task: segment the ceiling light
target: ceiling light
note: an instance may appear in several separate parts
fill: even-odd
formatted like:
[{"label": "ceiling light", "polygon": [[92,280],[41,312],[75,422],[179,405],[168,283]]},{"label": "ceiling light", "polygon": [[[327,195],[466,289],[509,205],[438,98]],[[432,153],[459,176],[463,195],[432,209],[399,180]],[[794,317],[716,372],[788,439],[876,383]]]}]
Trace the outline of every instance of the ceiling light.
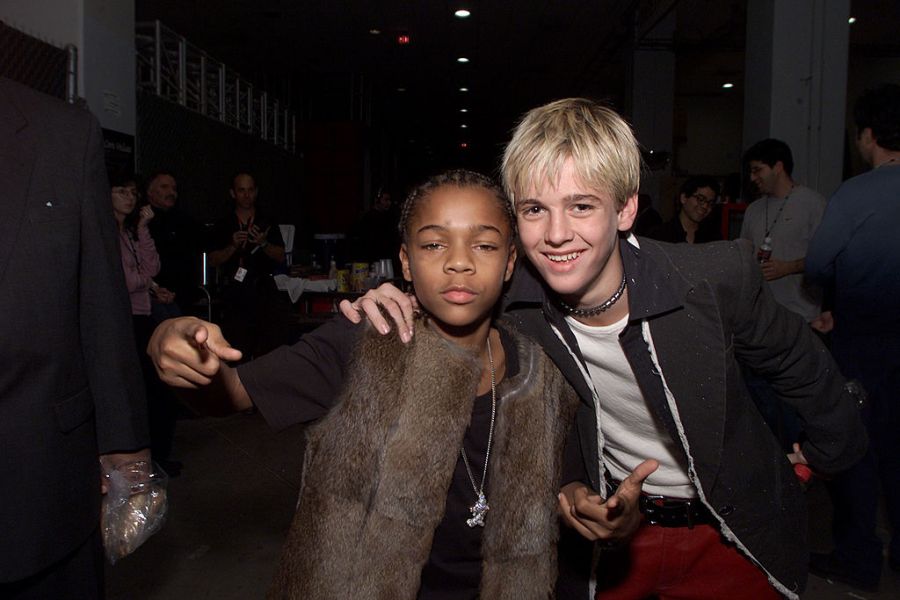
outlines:
[{"label": "ceiling light", "polygon": [[466,108],[461,108],[459,112],[463,113],[467,113],[468,111],[468,109]]},{"label": "ceiling light", "polygon": [[457,60],[458,63],[468,63],[469,61],[470,60],[466,57],[461,57],[457,58]]},{"label": "ceiling light", "polygon": [[469,88],[465,87],[460,87],[459,90],[461,92],[468,92],[469,90]]},{"label": "ceiling light", "polygon": [[369,33],[373,35],[379,35],[381,32],[381,30],[376,28],[373,28],[369,30]]},{"label": "ceiling light", "polygon": [[467,124],[462,124],[461,123],[460,128],[464,129],[468,128]]},{"label": "ceiling light", "polygon": [[850,24],[854,24],[856,22],[856,18],[855,17],[851,17],[848,19],[848,23]]},{"label": "ceiling light", "polygon": [[406,90],[406,88],[404,87],[399,87],[395,89],[397,90],[395,91],[400,92],[405,92]]},{"label": "ceiling light", "polygon": [[722,84],[722,88],[726,89],[730,89],[734,87],[734,84],[730,82],[727,82]]},{"label": "ceiling light", "polygon": [[470,10],[464,9],[459,9],[455,11],[454,15],[459,18],[468,18],[471,14]]}]

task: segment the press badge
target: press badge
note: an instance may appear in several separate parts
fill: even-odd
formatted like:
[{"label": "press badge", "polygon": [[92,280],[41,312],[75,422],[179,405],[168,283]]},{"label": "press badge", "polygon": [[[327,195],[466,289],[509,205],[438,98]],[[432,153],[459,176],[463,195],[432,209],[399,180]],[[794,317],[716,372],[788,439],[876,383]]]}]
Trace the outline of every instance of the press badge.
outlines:
[{"label": "press badge", "polygon": [[248,272],[247,268],[239,267],[236,271],[233,279],[239,282],[243,282]]}]

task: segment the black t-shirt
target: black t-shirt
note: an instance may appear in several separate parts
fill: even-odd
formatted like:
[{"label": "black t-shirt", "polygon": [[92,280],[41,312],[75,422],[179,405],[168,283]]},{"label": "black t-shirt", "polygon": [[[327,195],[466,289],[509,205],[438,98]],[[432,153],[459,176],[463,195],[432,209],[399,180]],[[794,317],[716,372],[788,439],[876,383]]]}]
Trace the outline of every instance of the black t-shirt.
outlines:
[{"label": "black t-shirt", "polygon": [[[436,529],[428,562],[422,572],[418,599],[445,600],[478,597],[481,574],[481,544],[483,527],[470,527],[465,523],[472,515],[469,509],[476,502],[476,495],[460,455],[456,464],[446,502],[444,517]],[[491,392],[475,398],[471,421],[464,438],[463,443],[476,484],[480,486],[487,446],[491,416]],[[506,357],[506,378],[518,374],[519,366],[514,342],[501,327],[500,334]],[[485,485],[486,500],[490,506],[489,484],[492,472],[489,464]],[[489,510],[485,518],[489,520],[493,516]]]},{"label": "black t-shirt", "polygon": [[[349,358],[365,328],[338,317],[303,338],[292,347],[282,347],[261,358],[237,367],[240,379],[269,425],[277,430],[297,423],[310,421],[324,416],[333,405],[340,391]],[[467,526],[466,521],[472,516],[469,509],[477,499],[458,449],[447,449],[457,453],[457,460],[447,497],[443,519],[435,531],[429,558],[422,572],[418,598],[425,600],[455,600],[478,597],[481,574],[481,543],[483,528]],[[471,421],[463,442],[476,484],[480,485],[487,445],[491,414],[491,396],[490,392],[475,399]],[[518,374],[519,366],[515,342],[502,327],[500,333],[506,359],[505,378]],[[490,465],[484,489],[490,506],[489,485],[491,474]],[[486,521],[494,517],[489,510]]]},{"label": "black t-shirt", "polygon": [[165,211],[154,207],[155,217],[148,223],[148,229],[154,241],[160,260],[160,271],[154,279],[159,285],[176,293],[176,299],[183,309],[188,305],[202,282],[202,250],[204,246],[203,231],[197,223],[186,214],[175,208]]},{"label": "black t-shirt", "polygon": [[[681,223],[679,215],[676,215],[674,218],[650,230],[645,236],[660,241],[675,243],[687,243],[687,234]],[[721,240],[721,233],[716,226],[717,221],[708,218],[703,221],[695,233],[695,243],[703,243]]]},{"label": "black t-shirt", "polygon": [[[268,256],[263,249],[247,240],[246,245],[237,249],[231,257],[223,266],[226,281],[232,284],[235,273],[240,266],[249,271],[243,281],[248,283],[262,276],[272,274],[279,264]],[[232,244],[234,233],[242,228],[242,224],[234,212],[216,221],[209,235],[209,251],[221,250]],[[274,246],[284,246],[284,242],[278,225],[272,223],[257,211],[256,215],[249,225],[243,226],[246,230],[250,225],[255,225],[262,231],[268,230],[265,241]]]}]

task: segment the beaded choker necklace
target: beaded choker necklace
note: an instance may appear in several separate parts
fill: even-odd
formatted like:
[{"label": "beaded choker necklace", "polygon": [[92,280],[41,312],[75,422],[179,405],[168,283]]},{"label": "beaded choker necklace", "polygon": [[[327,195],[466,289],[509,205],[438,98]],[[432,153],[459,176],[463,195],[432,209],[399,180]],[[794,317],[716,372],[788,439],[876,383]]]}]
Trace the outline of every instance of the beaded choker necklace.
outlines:
[{"label": "beaded choker necklace", "polygon": [[624,292],[626,285],[626,276],[623,274],[620,285],[616,291],[606,300],[602,303],[596,306],[585,309],[573,307],[560,300],[559,302],[563,309],[569,314],[576,317],[592,317],[604,312],[611,308],[621,297]]}]

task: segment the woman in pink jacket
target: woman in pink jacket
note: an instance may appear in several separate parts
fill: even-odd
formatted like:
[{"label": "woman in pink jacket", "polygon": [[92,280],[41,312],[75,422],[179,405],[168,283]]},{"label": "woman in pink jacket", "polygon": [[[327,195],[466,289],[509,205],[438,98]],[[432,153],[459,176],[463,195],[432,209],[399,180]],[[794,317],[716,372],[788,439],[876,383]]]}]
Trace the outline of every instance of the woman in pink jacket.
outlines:
[{"label": "woman in pink jacket", "polygon": [[126,283],[130,298],[136,333],[140,330],[152,329],[150,322],[150,292],[155,286],[153,278],[159,271],[160,265],[159,257],[147,227],[154,214],[152,209],[148,204],[136,211],[138,193],[135,178],[127,175],[111,176],[111,190],[113,211],[118,227],[122,262]]},{"label": "woman in pink jacket", "polygon": [[156,325],[151,316],[151,294],[163,294],[169,292],[157,286],[153,279],[160,269],[160,259],[147,226],[154,216],[152,208],[148,204],[138,209],[138,186],[134,175],[127,173],[110,173],[110,180],[113,214],[118,226],[121,256],[126,285],[130,298],[135,340],[146,386],[153,458],[172,476],[177,476],[181,465],[169,459],[174,432],[176,412],[176,405],[170,394],[160,382],[153,366],[146,353],[147,345]]}]

